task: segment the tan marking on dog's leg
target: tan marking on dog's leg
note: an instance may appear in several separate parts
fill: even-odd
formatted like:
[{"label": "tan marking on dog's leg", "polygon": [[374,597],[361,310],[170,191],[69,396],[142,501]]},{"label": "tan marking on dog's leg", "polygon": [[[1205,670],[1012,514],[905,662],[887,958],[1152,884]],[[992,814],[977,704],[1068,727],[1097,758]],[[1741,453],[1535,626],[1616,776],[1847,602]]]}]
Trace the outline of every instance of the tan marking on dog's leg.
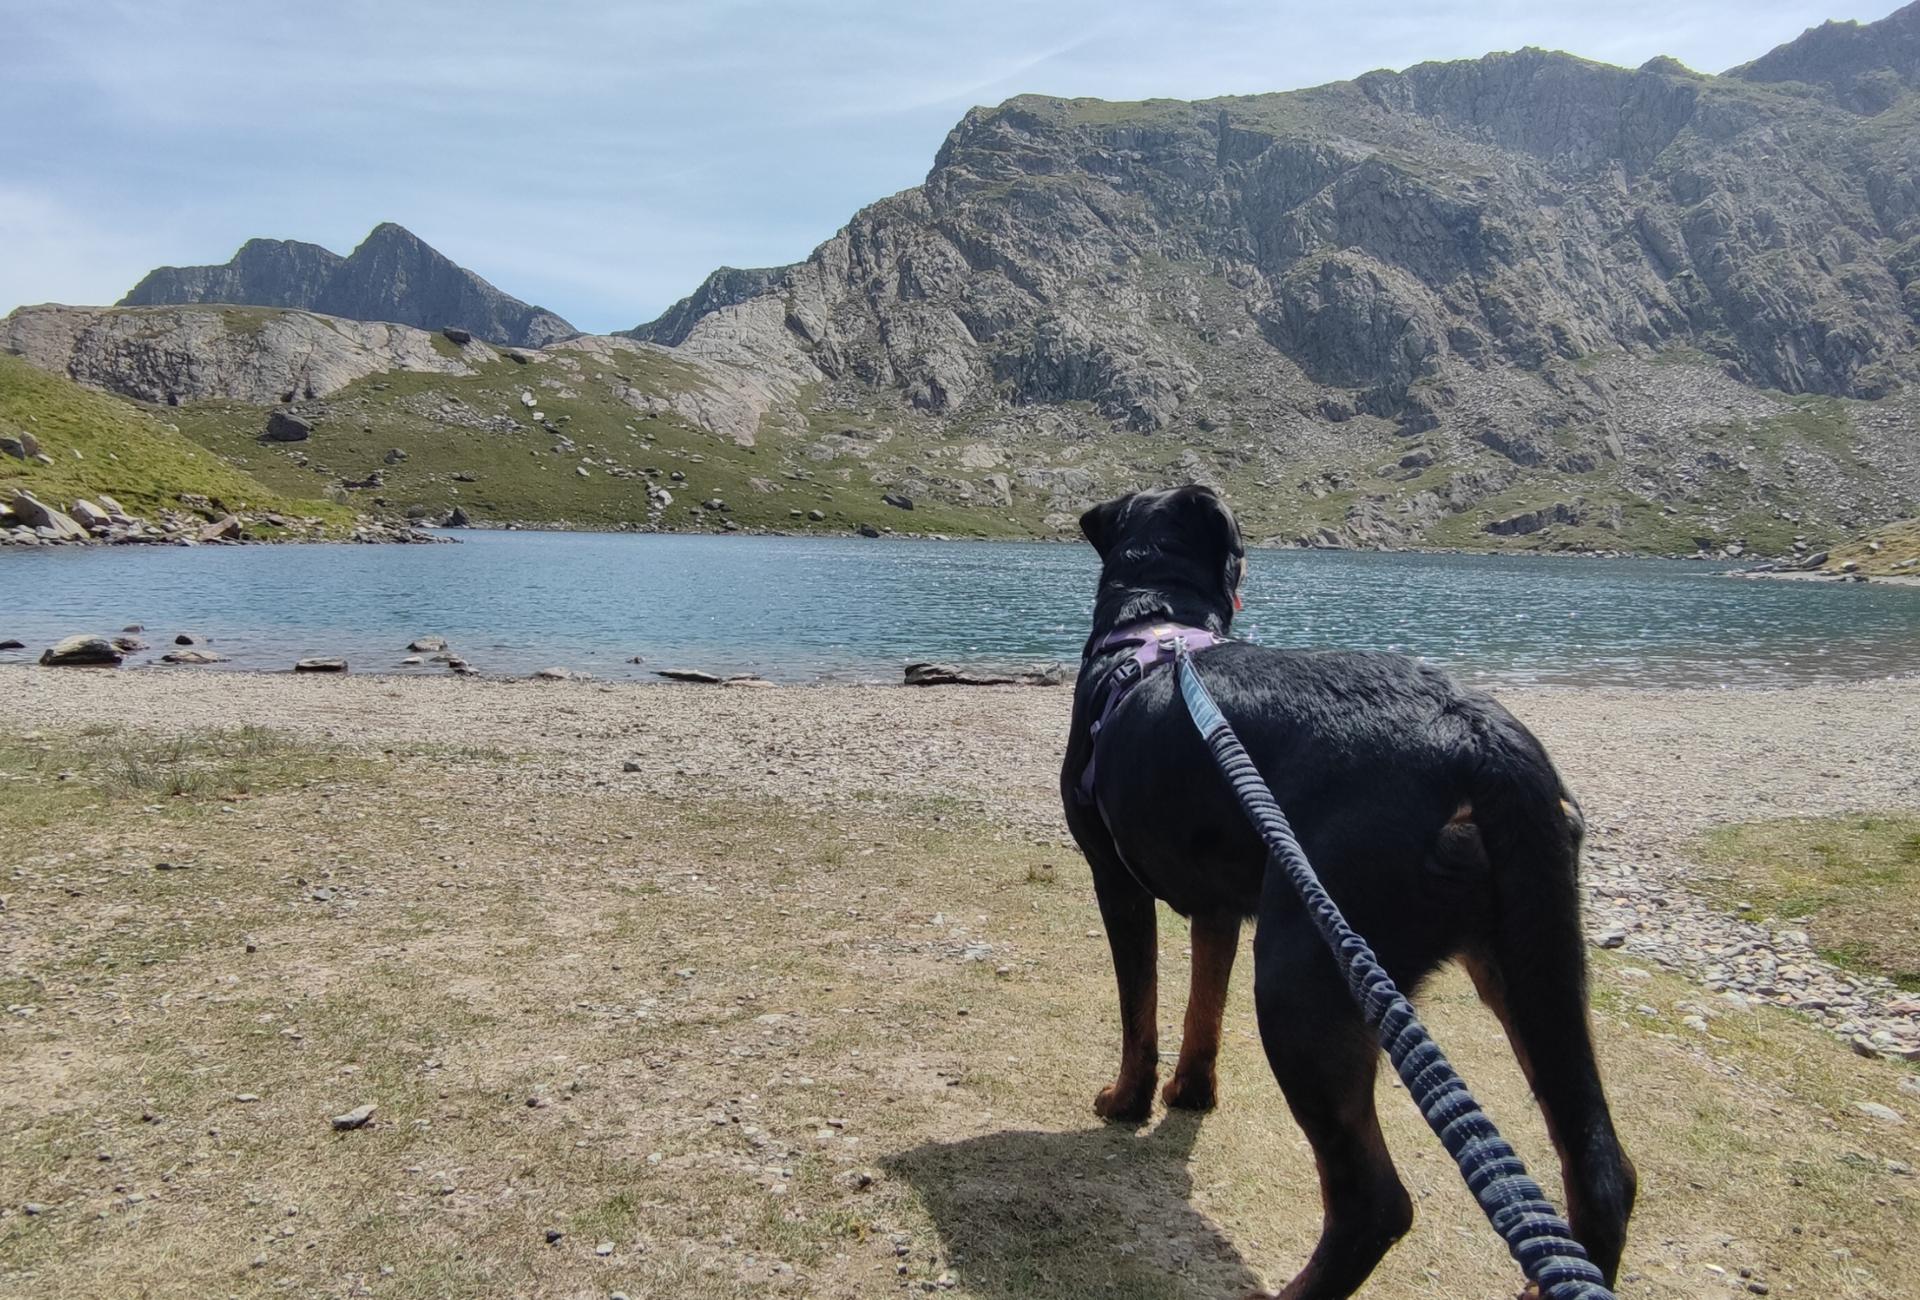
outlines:
[{"label": "tan marking on dog's leg", "polygon": [[1162,1091],[1163,1100],[1171,1107],[1199,1110],[1211,1110],[1217,1099],[1216,1063],[1221,1039],[1222,1021],[1231,972],[1238,949],[1241,926],[1240,917],[1194,917],[1191,928],[1192,960],[1189,1001],[1184,1019],[1182,1041],[1174,1075]]}]

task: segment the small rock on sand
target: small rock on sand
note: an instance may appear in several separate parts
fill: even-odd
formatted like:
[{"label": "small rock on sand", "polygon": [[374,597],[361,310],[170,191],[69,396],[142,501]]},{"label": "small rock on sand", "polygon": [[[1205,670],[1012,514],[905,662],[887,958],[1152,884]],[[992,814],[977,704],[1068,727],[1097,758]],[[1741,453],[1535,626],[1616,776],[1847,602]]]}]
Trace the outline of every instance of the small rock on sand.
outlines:
[{"label": "small rock on sand", "polygon": [[705,684],[721,684],[724,680],[717,675],[697,670],[679,669],[655,669],[655,675],[674,680]]},{"label": "small rock on sand", "polygon": [[293,670],[298,673],[344,673],[348,671],[348,662],[342,658],[315,657],[302,659],[296,662]]}]

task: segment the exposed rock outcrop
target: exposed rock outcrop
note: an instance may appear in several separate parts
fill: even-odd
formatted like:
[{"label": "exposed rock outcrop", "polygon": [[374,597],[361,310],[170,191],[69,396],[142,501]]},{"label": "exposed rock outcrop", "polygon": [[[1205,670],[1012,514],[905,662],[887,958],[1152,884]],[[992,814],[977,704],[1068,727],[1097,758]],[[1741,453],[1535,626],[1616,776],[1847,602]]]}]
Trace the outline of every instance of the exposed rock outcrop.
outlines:
[{"label": "exposed rock outcrop", "polygon": [[89,386],[156,403],[225,398],[264,404],[323,396],[365,376],[393,370],[427,371],[455,375],[473,373],[465,360],[440,355],[427,332],[400,325],[364,322],[299,312],[217,307],[86,308],[49,305],[19,308],[0,321],[0,348]]}]

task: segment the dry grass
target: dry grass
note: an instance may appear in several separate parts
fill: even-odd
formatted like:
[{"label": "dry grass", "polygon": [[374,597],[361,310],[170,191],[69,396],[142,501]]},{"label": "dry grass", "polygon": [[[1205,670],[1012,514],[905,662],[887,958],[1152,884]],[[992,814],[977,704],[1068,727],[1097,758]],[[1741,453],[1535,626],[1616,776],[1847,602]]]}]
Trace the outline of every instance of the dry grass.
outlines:
[{"label": "dry grass", "polygon": [[[1083,869],[1071,856],[952,807],[874,797],[861,811],[771,802],[672,802],[557,776],[545,761],[440,752],[351,757],[272,746],[300,774],[242,797],[216,778],[160,802],[78,759],[82,750],[169,742],[103,735],[3,748],[5,1018],[0,1033],[0,1295],[27,1297],[263,1295],[874,1296],[949,1280],[954,1295],[993,1298],[1224,1296],[1289,1274],[1311,1246],[1319,1216],[1312,1165],[1260,1060],[1240,971],[1223,1056],[1223,1110],[1134,1133],[1098,1126],[1087,1108],[1117,1052],[1111,977]],[[1644,1191],[1621,1295],[1680,1298],[1731,1291],[1748,1267],[1781,1295],[1870,1298],[1920,1294],[1920,1262],[1910,1249],[1919,1107],[1892,1066],[1860,1060],[1801,1022],[1770,1011],[1713,1013],[1705,1036],[1680,1025],[1705,994],[1611,960],[1597,970],[1596,1023]],[[1513,1271],[1404,1097],[1383,1084],[1382,1109],[1421,1217],[1368,1294],[1456,1299],[1512,1295]],[[1551,1155],[1509,1053],[1460,978],[1447,977],[1426,998],[1431,1022],[1513,1138],[1549,1174]],[[1177,920],[1163,926],[1166,1045],[1182,1008],[1182,935]],[[381,1108],[371,1128],[336,1134],[328,1117],[369,1101]],[[1854,1112],[1862,1098],[1908,1113],[1902,1128]]]},{"label": "dry grass", "polygon": [[1702,838],[1698,853],[1703,863],[1726,874],[1716,888],[1756,914],[1803,926],[1817,949],[1830,960],[1849,967],[1889,977],[1907,989],[1920,989],[1920,817],[1905,815],[1856,815],[1826,818],[1793,818],[1741,824],[1717,829]]},{"label": "dry grass", "polygon": [[1836,572],[1851,562],[1859,572],[1874,576],[1920,576],[1920,520],[1906,520],[1889,525],[1832,550],[1825,569]]}]

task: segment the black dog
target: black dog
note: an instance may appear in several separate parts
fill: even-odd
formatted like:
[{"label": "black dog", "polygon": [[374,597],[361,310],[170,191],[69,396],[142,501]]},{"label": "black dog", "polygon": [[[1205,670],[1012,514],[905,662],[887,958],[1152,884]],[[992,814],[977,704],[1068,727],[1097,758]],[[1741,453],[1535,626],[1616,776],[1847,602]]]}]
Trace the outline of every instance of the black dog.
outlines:
[{"label": "black dog", "polygon": [[[1128,496],[1090,509],[1079,522],[1104,562],[1061,779],[1068,824],[1090,864],[1117,975],[1124,1041],[1118,1077],[1094,1101],[1099,1116],[1136,1123],[1149,1116],[1157,1073],[1156,898],[1192,921],[1192,986],[1177,1066],[1162,1096],[1171,1107],[1211,1108],[1222,1011],[1243,918],[1255,917],[1255,996],[1261,1037],[1273,1073],[1316,1154],[1325,1212],[1320,1243],[1281,1300],[1330,1300],[1351,1295],[1412,1222],[1412,1207],[1383,1142],[1373,1099],[1378,1049],[1305,912],[1280,873],[1266,874],[1264,850],[1184,709],[1172,671],[1149,672],[1107,712],[1112,689],[1131,685],[1133,651],[1109,643],[1149,620],[1226,634],[1246,562],[1235,519],[1210,489],[1191,487]],[[1415,661],[1388,653],[1282,651],[1229,641],[1198,652],[1193,662],[1265,777],[1333,897],[1406,991],[1450,958],[1461,960],[1506,1028],[1561,1154],[1571,1227],[1610,1284],[1618,1266],[1637,1183],[1614,1129],[1591,1046],[1577,876],[1583,822],[1540,743],[1498,703]]]}]

